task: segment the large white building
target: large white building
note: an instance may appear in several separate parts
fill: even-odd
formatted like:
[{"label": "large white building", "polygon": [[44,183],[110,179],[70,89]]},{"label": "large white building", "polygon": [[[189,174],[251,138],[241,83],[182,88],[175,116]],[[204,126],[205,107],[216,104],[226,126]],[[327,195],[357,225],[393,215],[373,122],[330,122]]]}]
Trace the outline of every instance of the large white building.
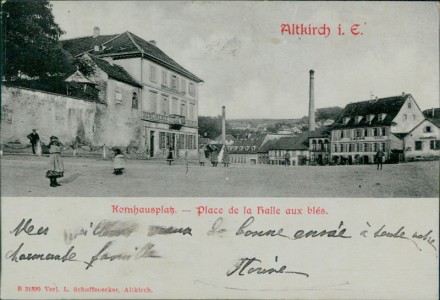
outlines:
[{"label": "large white building", "polygon": [[[155,41],[146,41],[132,33],[128,31],[117,35],[100,35],[99,28],[95,27],[93,36],[77,38],[62,41],[63,48],[70,52],[74,56],[79,56],[88,53],[122,67],[138,82],[142,85],[139,98],[140,99],[138,107],[134,108],[133,114],[141,119],[139,131],[141,139],[140,144],[147,148],[151,157],[162,155],[172,146],[177,156],[181,155],[188,150],[192,154],[196,155],[198,146],[198,122],[199,84],[204,81],[184,68],[158,48]],[[113,100],[117,103],[123,102],[122,94],[117,90],[117,85]]]},{"label": "large white building", "polygon": [[380,149],[385,152],[385,160],[397,161],[403,159],[404,146],[403,145],[403,137],[412,130],[425,119],[424,115],[413,98],[410,94],[403,94],[400,96],[390,97],[351,103],[346,106],[332,126],[331,141],[331,156],[334,161],[345,161],[348,163],[360,162],[358,163],[373,163],[376,152]]}]

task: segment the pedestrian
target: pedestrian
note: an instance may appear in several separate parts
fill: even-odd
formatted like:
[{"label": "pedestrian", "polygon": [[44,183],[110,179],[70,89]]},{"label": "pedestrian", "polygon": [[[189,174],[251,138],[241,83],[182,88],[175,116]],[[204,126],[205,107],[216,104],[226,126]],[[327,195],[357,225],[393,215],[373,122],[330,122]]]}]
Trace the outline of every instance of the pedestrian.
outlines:
[{"label": "pedestrian", "polygon": [[26,137],[29,139],[32,146],[32,150],[33,154],[36,154],[36,146],[40,139],[38,133],[37,134],[37,129],[32,129],[32,132]]},{"label": "pedestrian", "polygon": [[229,155],[228,151],[227,146],[224,146],[223,159],[224,168],[225,167],[229,167]]},{"label": "pedestrian", "polygon": [[207,161],[206,157],[205,150],[204,146],[201,146],[198,152],[199,160],[199,165],[201,166],[205,166],[205,162]]},{"label": "pedestrian", "polygon": [[114,168],[113,174],[118,175],[122,175],[125,171],[125,158],[124,156],[119,148],[115,148],[114,151],[113,166],[113,170]]},{"label": "pedestrian", "polygon": [[377,165],[377,170],[382,170],[383,159],[385,155],[385,153],[381,150],[380,150],[376,153],[375,158]]},{"label": "pedestrian", "polygon": [[167,158],[166,159],[169,163],[170,166],[173,160],[174,160],[173,157],[173,148],[170,146],[168,150]]},{"label": "pedestrian", "polygon": [[57,178],[63,177],[64,173],[64,168],[63,161],[61,155],[61,148],[62,144],[56,136],[50,136],[50,142],[48,146],[50,154],[49,159],[48,166],[48,170],[45,177],[50,179],[50,186],[53,187],[62,186],[57,182]]},{"label": "pedestrian", "polygon": [[286,167],[290,165],[290,156],[289,152],[286,152],[284,156],[285,164]]}]

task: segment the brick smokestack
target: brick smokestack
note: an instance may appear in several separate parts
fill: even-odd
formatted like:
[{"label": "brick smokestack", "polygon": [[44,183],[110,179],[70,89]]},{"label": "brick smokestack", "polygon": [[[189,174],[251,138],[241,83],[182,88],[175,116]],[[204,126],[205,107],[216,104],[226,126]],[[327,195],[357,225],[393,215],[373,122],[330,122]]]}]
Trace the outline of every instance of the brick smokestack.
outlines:
[{"label": "brick smokestack", "polygon": [[225,106],[222,106],[222,144],[226,144],[226,131],[225,126],[226,128],[225,122],[226,124],[225,110]]},{"label": "brick smokestack", "polygon": [[309,131],[315,131],[315,119],[314,96],[314,70],[311,70],[309,71],[310,75],[309,94],[309,121],[308,123]]},{"label": "brick smokestack", "polygon": [[98,27],[94,27],[93,32],[93,38],[95,38],[99,36],[100,34],[100,28]]}]

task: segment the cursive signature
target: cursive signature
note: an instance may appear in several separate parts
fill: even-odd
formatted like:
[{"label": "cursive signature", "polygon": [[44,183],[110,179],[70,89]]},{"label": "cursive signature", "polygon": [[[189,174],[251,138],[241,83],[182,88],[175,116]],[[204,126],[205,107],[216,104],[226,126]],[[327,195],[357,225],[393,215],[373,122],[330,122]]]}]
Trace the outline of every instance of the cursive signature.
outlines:
[{"label": "cursive signature", "polygon": [[[269,274],[267,275],[274,274],[294,274],[309,277],[307,273],[295,271],[287,270],[287,266],[283,264],[280,268],[272,267],[262,267],[262,261],[256,257],[250,258],[241,258],[238,263],[234,265],[233,269],[229,271],[225,275],[230,276],[234,274],[241,276],[253,274],[260,275]],[[275,256],[275,261],[278,262],[278,256]]]}]

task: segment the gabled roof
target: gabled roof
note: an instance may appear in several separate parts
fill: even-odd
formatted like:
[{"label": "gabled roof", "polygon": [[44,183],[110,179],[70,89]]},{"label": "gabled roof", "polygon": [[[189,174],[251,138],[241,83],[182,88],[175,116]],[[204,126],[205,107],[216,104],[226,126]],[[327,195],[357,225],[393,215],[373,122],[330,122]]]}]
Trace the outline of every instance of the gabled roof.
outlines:
[{"label": "gabled roof", "polygon": [[118,36],[117,33],[113,35],[101,35],[96,37],[90,36],[65,40],[60,41],[63,48],[71,54],[75,56],[88,52],[93,49],[95,45],[101,45],[106,42]]},{"label": "gabled roof", "polygon": [[[91,36],[82,38],[65,40],[61,41],[63,48],[75,56],[84,53],[91,53],[100,57],[109,56],[116,59],[128,55],[139,57],[143,56],[169,69],[187,77],[197,82],[202,82],[204,81],[181,66],[167,55],[154,44],[146,41],[132,33],[127,31],[118,35],[99,36],[95,38]],[[94,51],[94,46],[103,46],[100,51]]]},{"label": "gabled roof", "polygon": [[[405,102],[411,95],[409,93],[404,95],[373,100],[369,100],[348,104],[341,113],[333,125],[333,128],[352,128],[361,127],[384,126],[391,126],[393,120],[398,113]],[[385,119],[379,122],[378,115],[378,114],[385,113],[386,115]],[[366,118],[367,115],[375,115],[373,121],[368,122]],[[355,116],[363,116],[362,120],[358,123],[355,122]],[[347,117],[351,118],[346,125],[343,121]]]},{"label": "gabled roof", "polygon": [[435,119],[427,118],[425,119],[417,125],[409,132],[406,134],[409,134],[416,130],[416,129],[424,123],[426,122],[430,122],[431,123],[435,126],[439,128],[440,128],[440,121],[439,119]]},{"label": "gabled roof", "polygon": [[267,153],[271,148],[271,146],[275,144],[277,140],[269,140],[263,144],[258,150],[257,148],[257,153]]},{"label": "gabled roof", "polygon": [[141,87],[143,86],[130,76],[125,69],[120,66],[112,64],[111,64],[107,61],[99,58],[92,55],[88,55],[96,65],[110,77],[114,79],[137,87]]}]

